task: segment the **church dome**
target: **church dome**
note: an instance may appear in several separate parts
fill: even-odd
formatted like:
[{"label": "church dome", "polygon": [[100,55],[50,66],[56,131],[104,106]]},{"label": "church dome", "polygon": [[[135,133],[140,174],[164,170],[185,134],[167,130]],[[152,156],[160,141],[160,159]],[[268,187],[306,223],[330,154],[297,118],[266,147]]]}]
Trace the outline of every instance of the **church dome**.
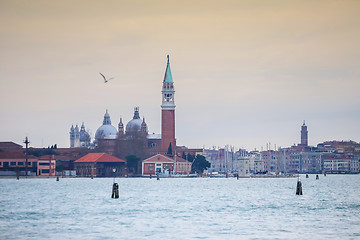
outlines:
[{"label": "church dome", "polygon": [[115,139],[117,135],[117,131],[115,127],[111,125],[111,122],[110,117],[107,110],[104,116],[103,125],[98,128],[95,134],[95,138],[96,140],[101,139]]},{"label": "church dome", "polygon": [[139,132],[141,129],[142,120],[140,118],[138,119],[133,119],[127,123],[126,128],[126,132]]},{"label": "church dome", "polygon": [[[134,116],[133,119],[128,122],[126,126],[126,133],[131,133],[140,132],[142,129],[143,124],[147,124],[143,122],[144,121],[140,119],[139,113],[139,109],[140,108],[136,107],[134,112]],[[147,131],[147,126],[145,126],[146,128]]]}]

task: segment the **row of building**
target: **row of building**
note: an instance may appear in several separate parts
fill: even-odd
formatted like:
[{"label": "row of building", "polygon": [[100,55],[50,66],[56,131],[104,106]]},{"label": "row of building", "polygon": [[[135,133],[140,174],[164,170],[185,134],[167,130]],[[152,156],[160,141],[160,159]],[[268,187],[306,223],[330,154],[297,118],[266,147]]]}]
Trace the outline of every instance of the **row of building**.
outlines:
[{"label": "row of building", "polygon": [[308,134],[307,127],[304,123],[301,127],[301,143],[290,147],[271,150],[269,148],[265,151],[248,151],[244,149],[240,149],[236,150],[235,147],[229,146],[222,148],[204,149],[203,154],[211,164],[210,172],[229,173],[238,173],[242,175],[253,174],[262,174],[266,173],[273,174],[314,173],[351,173],[355,174],[360,172],[360,143],[352,141],[326,141],[315,146],[308,146]]},{"label": "row of building", "polygon": [[148,176],[163,173],[186,175],[191,174],[193,158],[197,154],[202,154],[212,166],[206,172],[211,175],[218,174],[236,174],[243,176],[254,174],[263,174],[282,175],[298,173],[330,173],[353,174],[360,173],[360,144],[352,141],[329,141],[321,143],[314,147],[298,145],[287,148],[281,148],[277,150],[255,151],[247,151],[243,149],[236,149],[230,146],[225,146],[224,148],[200,149],[193,150],[192,154],[176,154],[171,156],[159,153],[142,160],[134,155],[131,156],[135,162],[125,160],[106,153],[100,153],[94,152],[89,149],[81,151],[69,148],[51,149],[42,149],[30,148],[27,155],[25,150],[21,145],[11,142],[0,142],[0,175],[26,175],[39,176],[49,176],[62,175],[88,177],[133,176]]},{"label": "row of building", "polygon": [[[32,148],[25,150],[21,145],[11,142],[0,142],[0,176],[12,176],[16,175],[39,176],[49,176],[64,175],[69,176],[92,177],[131,176],[148,176],[155,175],[159,173],[179,175],[188,175],[191,171],[192,162],[188,161],[177,155],[173,156],[160,154],[156,154],[146,159],[142,160],[133,155],[127,161],[106,153],[100,153],[90,152],[81,157],[84,152],[73,151],[72,149],[38,149]],[[39,152],[43,152],[46,154],[39,156],[31,155],[30,153],[38,155]]]}]

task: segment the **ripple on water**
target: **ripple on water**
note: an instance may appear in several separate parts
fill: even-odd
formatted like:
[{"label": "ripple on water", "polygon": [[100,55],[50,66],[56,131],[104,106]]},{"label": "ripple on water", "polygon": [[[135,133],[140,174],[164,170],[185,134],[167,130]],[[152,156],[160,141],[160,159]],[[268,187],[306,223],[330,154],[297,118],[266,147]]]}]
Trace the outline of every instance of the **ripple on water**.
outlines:
[{"label": "ripple on water", "polygon": [[[0,239],[81,239],[85,238],[96,239],[112,239],[117,238],[140,239],[158,238],[181,239],[298,239],[299,235],[308,239],[340,238],[351,239],[359,237],[360,221],[360,198],[358,192],[360,184],[360,176],[329,175],[316,181],[315,178],[302,179],[304,196],[295,196],[296,179],[164,179],[160,181],[138,178],[116,179],[120,186],[120,199],[110,199],[112,179],[62,179],[58,183],[51,179],[23,179],[19,181],[8,179],[0,179],[0,201],[1,205],[0,214]],[[11,228],[11,234],[6,230]]]}]

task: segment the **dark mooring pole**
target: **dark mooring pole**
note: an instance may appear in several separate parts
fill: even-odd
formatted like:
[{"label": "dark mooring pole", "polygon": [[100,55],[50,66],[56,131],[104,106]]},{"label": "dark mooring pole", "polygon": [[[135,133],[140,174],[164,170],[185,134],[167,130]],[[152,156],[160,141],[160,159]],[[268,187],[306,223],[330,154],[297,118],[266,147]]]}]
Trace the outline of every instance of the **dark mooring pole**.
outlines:
[{"label": "dark mooring pole", "polygon": [[27,136],[26,137],[24,142],[26,145],[26,149],[25,154],[26,158],[25,167],[25,176],[28,176],[28,144],[30,143]]},{"label": "dark mooring pole", "polygon": [[112,196],[110,197],[115,198],[119,198],[119,187],[117,183],[115,181],[115,174],[116,170],[115,168],[113,169],[114,177],[112,192]]},{"label": "dark mooring pole", "polygon": [[296,191],[296,195],[303,195],[302,190],[302,185],[300,179],[300,177],[298,177],[297,186]]},{"label": "dark mooring pole", "polygon": [[298,175],[298,181],[296,187],[296,195],[302,195],[302,188],[300,179],[300,175]]}]

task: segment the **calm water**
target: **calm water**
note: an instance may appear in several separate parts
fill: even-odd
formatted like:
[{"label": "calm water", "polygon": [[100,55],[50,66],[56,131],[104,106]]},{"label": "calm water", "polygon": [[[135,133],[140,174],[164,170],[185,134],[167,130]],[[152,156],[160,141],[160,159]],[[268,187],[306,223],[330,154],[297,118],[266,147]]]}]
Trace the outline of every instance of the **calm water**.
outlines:
[{"label": "calm water", "polygon": [[113,179],[80,179],[60,178],[59,183],[54,179],[0,179],[0,239],[156,239],[306,239],[360,239],[360,175],[336,175],[320,176],[320,180],[315,180],[315,175],[310,175],[309,180],[302,176],[304,196],[295,196],[296,179],[211,179],[207,178],[187,179],[166,179],[124,178],[115,180],[120,184],[120,199],[111,199],[111,195]]}]

